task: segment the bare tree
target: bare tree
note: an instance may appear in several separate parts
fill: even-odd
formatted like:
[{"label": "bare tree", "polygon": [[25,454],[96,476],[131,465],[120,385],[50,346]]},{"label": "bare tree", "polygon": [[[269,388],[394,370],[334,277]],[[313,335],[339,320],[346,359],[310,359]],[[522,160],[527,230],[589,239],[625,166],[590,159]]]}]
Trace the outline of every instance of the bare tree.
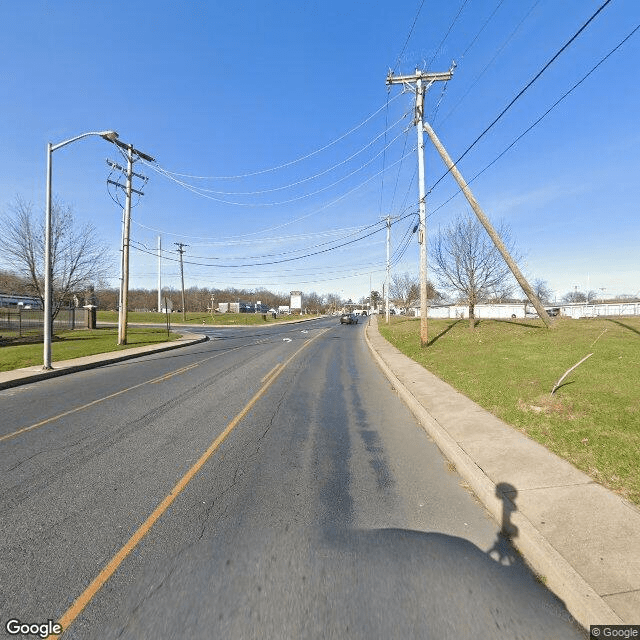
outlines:
[{"label": "bare tree", "polygon": [[392,274],[389,289],[389,295],[394,304],[402,309],[406,312],[412,307],[416,306],[419,302],[420,298],[420,286],[418,276],[413,276],[408,273],[403,274]]},{"label": "bare tree", "polygon": [[304,304],[306,309],[308,313],[312,313],[316,314],[321,313],[324,311],[325,304],[322,296],[315,292],[311,292],[304,295]]},{"label": "bare tree", "polygon": [[533,288],[534,292],[543,304],[549,304],[552,300],[552,291],[549,287],[547,281],[540,279],[536,279],[533,284]]},{"label": "bare tree", "polygon": [[[494,292],[502,290],[508,285],[512,275],[508,266],[498,250],[478,220],[467,213],[459,216],[447,227],[440,230],[433,238],[431,244],[432,269],[436,274],[442,287],[457,294],[469,306],[469,325],[472,330],[475,323],[475,305],[490,297]],[[515,261],[519,259],[515,254],[509,228],[503,222],[496,230]]]},{"label": "bare tree", "polygon": [[[418,305],[420,301],[420,281],[418,276],[413,276],[408,273],[402,274],[392,274],[389,289],[389,294],[390,298],[395,305],[403,309],[407,313],[409,309]],[[441,294],[434,288],[431,282],[427,282],[427,300],[438,300],[442,298]]]},{"label": "bare tree", "polygon": [[587,296],[584,292],[576,290],[568,292],[562,297],[562,302],[573,303],[583,303],[587,301]]},{"label": "bare tree", "polygon": [[[77,225],[71,208],[56,201],[52,207],[52,246],[51,259],[52,281],[52,319],[56,316],[62,306],[71,303],[74,294],[83,299],[88,287],[108,277],[110,264],[106,247],[96,236],[94,227],[89,223]],[[0,221],[0,250],[4,260],[14,271],[25,279],[28,293],[39,298],[44,306],[44,215],[35,215],[32,204],[18,197]]]},{"label": "bare tree", "polygon": [[342,300],[339,294],[334,292],[327,294],[325,298],[328,312],[330,313],[338,311],[342,306]]}]

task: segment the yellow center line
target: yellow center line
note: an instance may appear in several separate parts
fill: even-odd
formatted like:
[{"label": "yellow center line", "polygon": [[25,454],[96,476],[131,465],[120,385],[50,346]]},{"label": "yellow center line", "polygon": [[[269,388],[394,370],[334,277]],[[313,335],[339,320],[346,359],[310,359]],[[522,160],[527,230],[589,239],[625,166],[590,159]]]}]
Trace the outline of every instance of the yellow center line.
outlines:
[{"label": "yellow center line", "polygon": [[186,372],[199,366],[200,366],[201,362],[198,362],[172,372],[165,375],[160,378],[152,380],[151,383],[154,384],[165,381],[175,376]]},{"label": "yellow center line", "polygon": [[168,494],[103,569],[58,621],[63,630],[61,634],[48,636],[52,638],[59,638],[68,628],[132,551],[147,534],[155,523],[165,512],[201,468],[269,388],[288,364],[304,349],[329,329],[324,329],[312,338],[308,340],[283,363],[278,370],[256,393],[242,410],[237,414],[197,461],[183,476]]},{"label": "yellow center line", "polygon": [[263,383],[271,377],[274,373],[281,365],[281,363],[277,363],[272,369],[272,370],[267,373],[261,380],[262,384]]}]

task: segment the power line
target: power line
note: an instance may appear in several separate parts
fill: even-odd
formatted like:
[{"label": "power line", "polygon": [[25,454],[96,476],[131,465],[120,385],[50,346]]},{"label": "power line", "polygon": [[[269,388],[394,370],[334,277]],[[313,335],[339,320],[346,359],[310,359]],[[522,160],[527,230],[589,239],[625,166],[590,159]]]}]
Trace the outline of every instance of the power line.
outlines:
[{"label": "power line", "polygon": [[[336,198],[316,209],[306,214],[286,222],[256,231],[229,237],[230,239],[250,237],[283,228],[290,225],[318,214],[339,202],[358,190],[371,181],[381,175],[382,171],[378,171],[364,180],[359,184]],[[166,231],[147,226],[146,228],[157,233],[191,239],[194,236],[189,236]],[[406,154],[388,166],[385,171],[389,170],[399,163],[406,157],[415,151],[415,146]],[[195,238],[206,239],[212,239],[199,236],[195,236]],[[202,195],[206,198],[208,196]]]},{"label": "power line", "polygon": [[422,0],[417,11],[410,29],[401,51],[391,72],[395,72],[399,65],[406,48],[411,37],[419,16],[425,1],[426,0]]},{"label": "power line", "polygon": [[514,30],[510,34],[496,52],[492,58],[476,77],[467,90],[448,113],[439,124],[444,123],[458,107],[463,101],[480,79],[496,60],[500,54],[512,39],[523,24],[540,2],[540,0],[536,0],[525,15],[516,26]]},{"label": "power line", "polygon": [[[355,152],[343,160],[313,175],[309,176],[288,184],[261,190],[247,191],[227,191],[208,189],[191,184],[190,186],[204,193],[210,193],[218,195],[228,195],[232,196],[245,195],[260,195],[288,189],[302,184],[318,178],[346,164],[362,153],[380,139],[384,136],[386,146],[386,134],[404,120],[408,114],[405,114],[389,127],[385,124],[385,130]],[[155,165],[151,168],[159,173],[172,180],[175,174]],[[190,184],[182,181],[176,181],[180,184]]]},{"label": "power line", "polygon": [[[237,202],[211,196],[207,194],[226,195],[232,196],[237,195],[258,195],[276,191],[298,185],[327,173],[329,170],[308,178],[304,179],[292,184],[262,191],[246,192],[222,192],[204,188],[181,181],[171,175],[160,168],[153,167],[154,170],[183,187],[197,194],[220,203],[235,206],[247,206],[251,207],[264,206],[277,206],[294,202],[316,195],[331,188],[358,173],[371,164],[392,145],[402,134],[402,132],[393,139],[380,151],[359,167],[353,170],[330,184],[310,192],[282,201],[249,203],[251,202]],[[330,169],[345,164],[357,154],[354,155]]]},{"label": "power line", "polygon": [[[294,165],[318,154],[333,146],[364,126],[383,110],[386,108],[387,102],[359,124],[337,138],[316,150],[293,160],[284,163],[273,167],[237,175],[215,176],[210,176],[194,175],[164,170],[168,173],[174,176],[183,178],[203,180],[230,180],[247,178],[272,172]],[[395,100],[398,96],[390,101]]]},{"label": "power line", "polygon": [[[580,28],[554,55],[530,81],[525,86],[508,104],[500,113],[471,144],[467,148],[452,165],[456,166],[484,136],[506,113],[543,74],[551,65],[577,38],[612,0],[606,0]],[[450,172],[447,171],[435,182],[431,190]]]},{"label": "power line", "polygon": [[504,0],[500,0],[496,6],[493,11],[486,20],[482,26],[476,34],[470,43],[463,52],[458,61],[459,66],[464,57],[473,46],[477,40],[488,24],[494,16],[502,4],[503,4]]},{"label": "power line", "polygon": [[459,9],[450,26],[431,59],[427,65],[426,69],[427,71],[430,69],[431,65],[439,53],[443,45],[457,21],[468,1],[469,0],[463,0],[463,1]]},{"label": "power line", "polygon": [[375,222],[375,223],[359,228],[355,231],[339,238],[335,238],[319,244],[292,250],[269,254],[255,255],[236,257],[215,257],[194,255],[193,258],[211,260],[219,260],[223,259],[228,260],[239,260],[258,259],[267,257],[284,256],[325,246],[337,242],[339,242],[381,224],[379,221]]},{"label": "power line", "polygon": [[[591,75],[612,55],[630,39],[640,28],[639,23],[630,33],[602,58],[578,81],[557,100],[538,118],[526,129],[518,136],[496,157],[480,171],[473,176],[466,184],[470,184],[474,181],[500,159],[528,133],[532,130],[567,97],[587,79]],[[450,198],[441,204],[430,213],[430,216],[446,205],[462,191],[459,188]],[[430,193],[440,180],[438,180],[429,191]]]},{"label": "power line", "polygon": [[[268,265],[273,264],[279,264],[292,261],[305,259],[314,256],[323,254],[356,243],[381,231],[384,227],[381,227],[357,238],[332,247],[309,253],[302,256],[293,257],[264,262],[259,262],[248,264],[235,265],[223,264],[209,264],[190,261],[184,261],[184,263],[198,266],[233,269]],[[151,255],[157,255],[150,251],[137,247],[135,248],[139,251]],[[166,260],[178,262],[181,260],[169,256],[165,256]],[[416,214],[412,213],[405,216],[405,218]]]}]

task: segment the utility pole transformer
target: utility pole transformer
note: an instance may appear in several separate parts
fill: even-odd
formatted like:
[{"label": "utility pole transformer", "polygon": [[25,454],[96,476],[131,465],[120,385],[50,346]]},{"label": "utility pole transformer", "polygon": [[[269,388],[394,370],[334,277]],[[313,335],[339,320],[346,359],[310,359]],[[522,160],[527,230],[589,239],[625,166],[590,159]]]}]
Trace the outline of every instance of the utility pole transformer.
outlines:
[{"label": "utility pole transformer", "polygon": [[420,316],[421,320],[420,331],[421,345],[425,347],[428,343],[428,331],[427,316],[428,312],[427,299],[427,249],[425,188],[424,175],[424,141],[423,137],[424,97],[426,92],[434,82],[451,80],[455,63],[448,72],[429,73],[418,70],[413,75],[395,76],[390,71],[386,81],[387,85],[398,84],[403,84],[406,88],[415,92],[416,100],[414,123],[416,127],[418,144],[418,173],[419,195],[419,226],[418,239],[420,246]]},{"label": "utility pole transformer", "polygon": [[189,246],[182,243],[174,242],[178,247],[178,251],[180,255],[181,280],[182,302],[182,309],[183,321],[186,322],[185,294],[184,283],[183,260],[184,247]]},{"label": "utility pole transformer", "polygon": [[425,122],[424,129],[433,143],[448,169],[457,182],[475,213],[504,259],[524,292],[547,327],[551,327],[552,321],[547,312],[513,259],[499,236],[484,213],[464,179],[433,130],[429,124]]}]

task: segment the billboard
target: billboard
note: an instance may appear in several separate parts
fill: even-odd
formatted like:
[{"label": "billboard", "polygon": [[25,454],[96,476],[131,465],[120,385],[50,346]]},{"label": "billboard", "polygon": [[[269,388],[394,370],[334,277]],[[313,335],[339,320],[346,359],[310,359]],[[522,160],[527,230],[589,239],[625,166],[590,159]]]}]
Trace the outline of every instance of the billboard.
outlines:
[{"label": "billboard", "polygon": [[291,312],[298,311],[302,310],[302,291],[290,291],[290,308]]}]

